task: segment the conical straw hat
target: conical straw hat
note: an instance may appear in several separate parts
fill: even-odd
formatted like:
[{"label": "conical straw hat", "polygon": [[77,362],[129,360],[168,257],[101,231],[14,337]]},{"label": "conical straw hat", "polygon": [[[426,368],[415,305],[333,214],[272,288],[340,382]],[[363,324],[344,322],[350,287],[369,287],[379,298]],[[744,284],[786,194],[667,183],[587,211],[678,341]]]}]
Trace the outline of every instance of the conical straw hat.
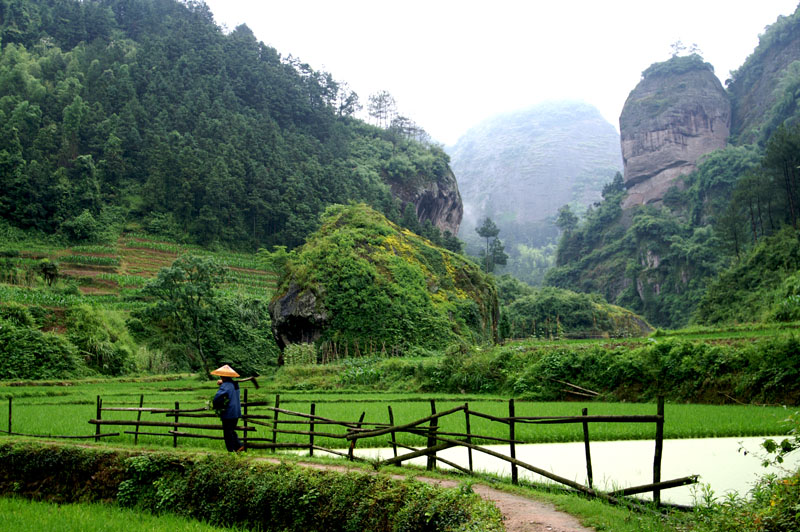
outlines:
[{"label": "conical straw hat", "polygon": [[228,365],[224,365],[219,368],[211,372],[211,376],[212,375],[227,377],[239,377],[240,375],[236,372]]}]

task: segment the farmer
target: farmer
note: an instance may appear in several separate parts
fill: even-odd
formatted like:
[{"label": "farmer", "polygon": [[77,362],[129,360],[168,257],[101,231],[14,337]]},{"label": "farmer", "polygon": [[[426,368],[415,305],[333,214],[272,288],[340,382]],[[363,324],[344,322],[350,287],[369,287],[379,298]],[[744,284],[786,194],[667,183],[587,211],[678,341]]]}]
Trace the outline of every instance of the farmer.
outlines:
[{"label": "farmer", "polygon": [[239,452],[245,450],[239,439],[236,432],[236,427],[239,417],[241,417],[241,406],[240,399],[239,384],[231,379],[240,376],[228,365],[224,365],[210,373],[213,375],[221,377],[217,382],[219,388],[212,401],[213,407],[217,412],[221,419],[226,447],[229,452]]}]

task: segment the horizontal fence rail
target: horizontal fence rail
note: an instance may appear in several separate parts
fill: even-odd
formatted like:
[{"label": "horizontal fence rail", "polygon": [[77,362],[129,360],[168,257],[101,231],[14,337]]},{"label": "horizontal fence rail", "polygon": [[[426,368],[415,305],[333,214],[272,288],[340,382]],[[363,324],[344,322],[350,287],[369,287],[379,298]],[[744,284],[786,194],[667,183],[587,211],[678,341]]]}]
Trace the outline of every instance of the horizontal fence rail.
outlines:
[{"label": "horizontal fence rail", "polygon": [[[333,419],[316,414],[316,403],[311,403],[309,412],[299,412],[280,407],[280,395],[276,395],[274,403],[266,401],[248,401],[248,389],[243,389],[242,422],[236,429],[240,433],[245,449],[294,450],[320,451],[354,460],[366,461],[354,454],[356,446],[377,438],[378,447],[387,442],[391,447],[393,456],[372,464],[377,467],[384,465],[399,465],[414,458],[427,457],[427,469],[435,469],[438,461],[466,474],[473,474],[473,452],[479,452],[510,463],[512,483],[518,484],[518,469],[524,469],[580,492],[614,502],[620,497],[651,492],[655,503],[659,505],[661,490],[697,483],[697,476],[661,481],[661,466],[663,447],[664,401],[659,397],[656,415],[590,415],[585,407],[578,416],[516,416],[513,398],[508,403],[509,416],[504,417],[472,410],[467,402],[437,413],[435,400],[430,400],[431,415],[409,422],[396,424],[392,405],[387,405],[388,421],[367,421],[363,412],[357,421]],[[652,483],[604,493],[594,488],[589,428],[592,423],[653,423],[656,427]],[[131,427],[123,433],[134,435],[134,443],[138,444],[139,436],[172,437],[175,448],[182,438],[222,440],[222,428],[215,413],[206,407],[181,408],[177,401],[172,408],[144,407],[144,396],[140,396],[138,407],[103,407],[102,397],[97,396],[95,417],[87,422],[95,426],[95,434],[84,436],[39,436],[51,438],[79,438],[101,440],[121,433],[101,433],[101,427]],[[524,443],[517,436],[518,425],[581,424],[583,431],[587,483],[583,484],[516,459],[516,445]],[[507,437],[476,433],[471,429],[473,418],[508,426]],[[465,447],[468,457],[468,466],[460,465],[439,456],[440,452],[453,447]],[[451,416],[463,416],[464,432],[440,430],[440,421]],[[426,442],[420,449],[398,441],[397,434],[408,434]],[[508,445],[508,454],[475,443],[480,441]],[[136,419],[108,419],[103,413],[136,413]],[[12,432],[12,401],[9,397],[7,434],[37,437]],[[320,439],[340,441],[344,448],[332,449],[319,444]],[[143,414],[165,416],[167,420],[142,420]],[[279,441],[279,435],[289,436],[293,441]],[[202,423],[202,418],[215,418],[215,422]]]}]

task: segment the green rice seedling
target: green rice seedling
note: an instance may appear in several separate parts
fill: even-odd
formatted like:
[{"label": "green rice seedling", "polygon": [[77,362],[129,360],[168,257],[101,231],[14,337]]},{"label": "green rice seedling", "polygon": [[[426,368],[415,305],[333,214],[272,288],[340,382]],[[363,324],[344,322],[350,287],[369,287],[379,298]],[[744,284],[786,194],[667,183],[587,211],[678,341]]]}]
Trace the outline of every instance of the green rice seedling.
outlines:
[{"label": "green rice seedling", "polygon": [[67,294],[51,290],[18,286],[0,285],[0,300],[7,301],[15,301],[23,304],[56,307],[64,307],[91,302],[85,296],[72,294]]},{"label": "green rice seedling", "polygon": [[[94,425],[87,424],[96,414],[96,397],[101,396],[104,407],[136,407],[143,394],[145,407],[172,408],[177,400],[183,408],[203,408],[216,391],[215,382],[175,376],[170,378],[89,380],[67,382],[68,386],[9,386],[0,384],[0,398],[13,397],[13,431],[30,434],[85,435],[94,433]],[[431,412],[430,399],[435,399],[437,412],[441,412],[468,402],[471,410],[499,417],[508,416],[508,400],[502,397],[449,394],[423,394],[363,392],[327,393],[295,391],[281,394],[280,408],[309,414],[312,401],[318,416],[354,424],[364,411],[365,428],[389,423],[388,406],[392,407],[395,424],[399,425],[427,417]],[[781,434],[785,429],[781,421],[787,416],[784,408],[735,405],[710,405],[666,404],[665,438],[731,437]],[[579,416],[582,408],[588,408],[589,415],[654,415],[656,404],[639,403],[565,402],[533,402],[516,400],[516,416]],[[553,425],[516,423],[517,440],[529,443],[578,441],[582,439],[581,424]],[[655,423],[591,423],[590,432],[593,441],[627,439],[653,439],[655,432]],[[508,438],[508,425],[470,416],[472,434],[500,438]],[[460,433],[465,431],[465,415],[459,412],[439,420],[439,431]],[[257,401],[274,406],[276,391],[243,384],[251,403]],[[419,446],[425,443],[425,436],[398,432],[397,441],[405,445]],[[324,447],[341,448],[347,445],[344,439],[317,437],[315,443]],[[384,447],[390,446],[390,437],[385,436],[359,442],[357,446]],[[200,440],[181,440],[181,445],[218,449],[220,442]],[[297,434],[278,434],[278,442],[308,442],[308,436]],[[136,419],[132,412],[103,412],[103,419]],[[316,424],[315,431],[344,434],[346,429],[340,426]],[[252,407],[249,412],[272,420],[275,413],[266,406]],[[153,437],[139,441],[152,445],[172,445],[171,437]],[[272,439],[272,430],[269,426],[257,425],[256,437]],[[300,431],[308,430],[308,424],[281,424],[279,428]],[[166,421],[172,419],[162,414],[144,413],[143,419]],[[133,437],[128,435],[107,440],[116,444],[132,444]],[[216,423],[213,411],[209,413],[204,423]],[[298,420],[302,418],[280,414],[279,420]],[[6,406],[0,401],[0,420],[4,420]],[[103,427],[103,432],[117,432],[117,427]],[[492,443],[487,437],[480,443]],[[0,430],[5,430],[4,423],[0,422]],[[121,432],[133,427],[121,427]]]}]

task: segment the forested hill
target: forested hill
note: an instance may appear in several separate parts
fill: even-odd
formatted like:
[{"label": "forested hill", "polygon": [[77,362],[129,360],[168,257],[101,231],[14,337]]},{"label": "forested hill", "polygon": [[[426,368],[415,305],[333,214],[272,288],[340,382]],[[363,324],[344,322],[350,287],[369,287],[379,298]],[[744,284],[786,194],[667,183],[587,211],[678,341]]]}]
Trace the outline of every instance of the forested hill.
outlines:
[{"label": "forested hill", "polygon": [[[392,196],[390,185],[422,188],[437,182],[454,183],[446,155],[440,148],[412,140],[418,129],[374,127],[354,118],[359,97],[326,72],[319,72],[259,42],[245,25],[225,35],[203,2],[168,0],[0,0],[0,217],[17,226],[64,234],[74,239],[91,239],[98,230],[122,221],[141,224],[146,230],[204,244],[218,243],[241,248],[276,245],[296,246],[318,225],[318,216],[328,204],[364,201],[398,222],[403,218],[403,204]],[[430,237],[440,235],[428,224]]]}]

